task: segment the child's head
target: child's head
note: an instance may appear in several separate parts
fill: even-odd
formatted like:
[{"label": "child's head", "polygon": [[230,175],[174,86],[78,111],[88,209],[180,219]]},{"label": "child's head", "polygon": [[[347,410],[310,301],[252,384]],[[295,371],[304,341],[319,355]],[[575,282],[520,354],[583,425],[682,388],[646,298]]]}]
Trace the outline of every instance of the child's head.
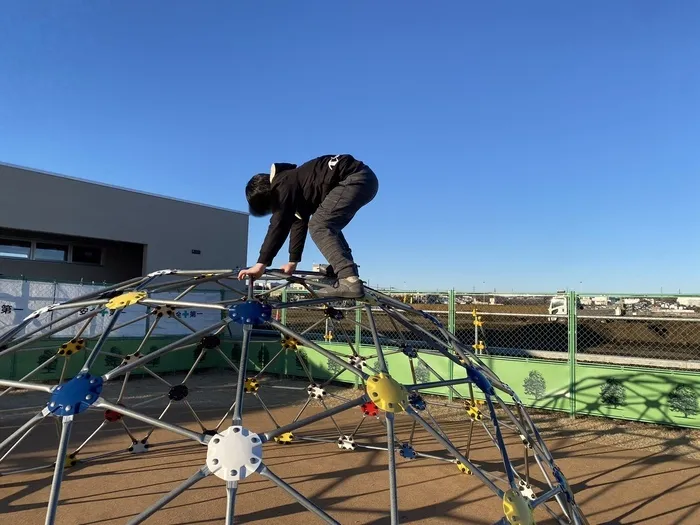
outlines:
[{"label": "child's head", "polygon": [[273,211],[273,194],[269,174],[255,174],[249,181],[246,186],[246,197],[249,205],[249,209],[252,216],[259,217],[271,214]]}]

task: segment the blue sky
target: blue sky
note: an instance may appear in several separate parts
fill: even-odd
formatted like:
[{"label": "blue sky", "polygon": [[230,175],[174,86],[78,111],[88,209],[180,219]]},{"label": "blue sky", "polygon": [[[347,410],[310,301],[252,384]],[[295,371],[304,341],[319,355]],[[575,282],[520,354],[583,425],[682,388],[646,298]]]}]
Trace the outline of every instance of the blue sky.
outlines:
[{"label": "blue sky", "polygon": [[[364,278],[379,286],[535,291],[569,287],[587,291],[700,292],[698,226],[700,107],[700,4],[690,1],[540,2],[355,2],[287,1],[245,2],[4,0],[0,20],[0,161],[7,162],[240,210],[246,209],[243,188],[250,175],[267,169],[271,162],[302,162],[319,154],[349,152],[368,163],[380,177],[379,195],[345,230]],[[248,260],[254,263],[268,220],[251,218]],[[309,238],[302,267],[323,261]],[[274,264],[286,262],[286,246]]]}]

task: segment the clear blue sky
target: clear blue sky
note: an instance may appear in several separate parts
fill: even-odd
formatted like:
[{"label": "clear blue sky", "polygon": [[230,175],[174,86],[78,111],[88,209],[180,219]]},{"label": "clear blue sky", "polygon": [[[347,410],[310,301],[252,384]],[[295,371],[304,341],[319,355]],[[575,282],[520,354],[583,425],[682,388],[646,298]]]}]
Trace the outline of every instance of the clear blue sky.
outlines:
[{"label": "clear blue sky", "polygon": [[[247,209],[243,189],[250,175],[267,169],[272,161],[300,163],[322,153],[350,152],[373,167],[380,179],[380,194],[345,231],[370,285],[418,288],[549,290],[566,287],[588,290],[700,292],[698,225],[700,188],[700,4],[692,1],[540,2],[378,2],[276,1],[254,2],[0,0],[0,161],[7,162],[241,210]],[[251,218],[248,259],[254,263],[268,220]],[[309,238],[302,268],[323,261]],[[286,246],[275,263],[286,262]]]}]

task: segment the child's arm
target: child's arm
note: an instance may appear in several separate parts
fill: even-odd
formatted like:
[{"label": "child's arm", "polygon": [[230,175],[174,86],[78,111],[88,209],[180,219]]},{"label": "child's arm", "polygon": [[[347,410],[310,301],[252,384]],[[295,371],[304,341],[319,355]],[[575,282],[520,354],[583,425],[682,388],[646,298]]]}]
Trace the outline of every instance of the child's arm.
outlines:
[{"label": "child's arm", "polygon": [[309,217],[302,219],[297,218],[293,223],[291,227],[291,234],[289,248],[289,262],[296,263],[301,261],[308,229]]},{"label": "child's arm", "polygon": [[291,229],[295,219],[293,209],[290,211],[283,209],[272,215],[266,236],[261,248],[258,260],[258,263],[269,267],[289,235]]}]

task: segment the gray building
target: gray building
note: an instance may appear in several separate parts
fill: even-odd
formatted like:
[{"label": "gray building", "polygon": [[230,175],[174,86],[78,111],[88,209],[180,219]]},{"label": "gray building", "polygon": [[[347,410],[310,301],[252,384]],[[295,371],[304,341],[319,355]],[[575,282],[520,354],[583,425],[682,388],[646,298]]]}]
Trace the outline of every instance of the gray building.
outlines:
[{"label": "gray building", "polygon": [[36,280],[118,282],[161,269],[224,269],[246,266],[249,217],[247,213],[214,207],[110,186],[11,165],[0,163],[0,277],[20,277]]}]

